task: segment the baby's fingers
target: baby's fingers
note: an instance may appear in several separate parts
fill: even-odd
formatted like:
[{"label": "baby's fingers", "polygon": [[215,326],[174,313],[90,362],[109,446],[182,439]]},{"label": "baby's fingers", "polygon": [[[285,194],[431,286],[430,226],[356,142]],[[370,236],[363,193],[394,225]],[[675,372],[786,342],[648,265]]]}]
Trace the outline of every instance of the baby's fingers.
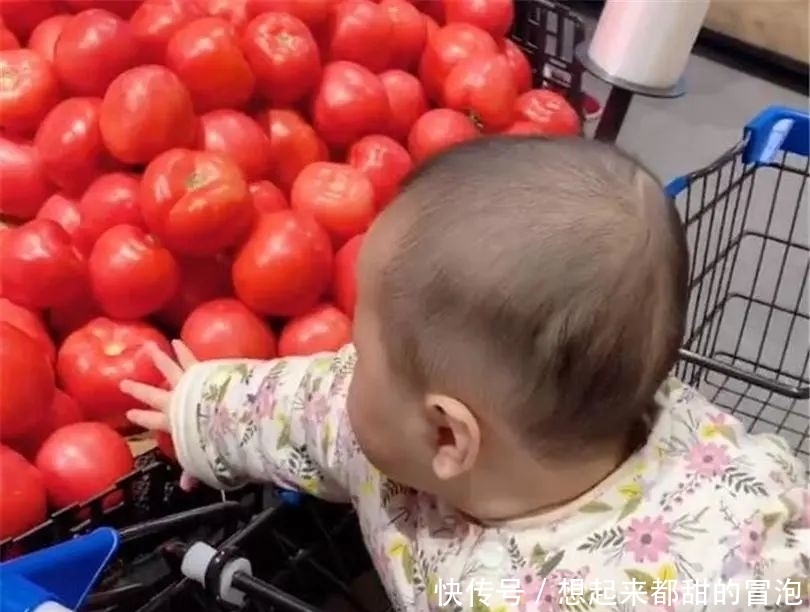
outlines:
[{"label": "baby's fingers", "polygon": [[169,432],[169,423],[168,418],[164,413],[151,410],[131,410],[126,413],[127,419],[134,424],[148,430]]},{"label": "baby's fingers", "polygon": [[184,369],[187,369],[197,362],[197,359],[185,343],[181,340],[175,340],[171,343],[180,366]]},{"label": "baby's fingers", "polygon": [[124,380],[120,383],[119,388],[122,392],[151,407],[162,412],[168,408],[171,396],[169,391],[131,380]]},{"label": "baby's fingers", "polygon": [[151,359],[156,368],[165,378],[172,387],[176,386],[183,374],[183,368],[168,355],[161,350],[156,344],[152,343],[145,344],[143,349]]}]

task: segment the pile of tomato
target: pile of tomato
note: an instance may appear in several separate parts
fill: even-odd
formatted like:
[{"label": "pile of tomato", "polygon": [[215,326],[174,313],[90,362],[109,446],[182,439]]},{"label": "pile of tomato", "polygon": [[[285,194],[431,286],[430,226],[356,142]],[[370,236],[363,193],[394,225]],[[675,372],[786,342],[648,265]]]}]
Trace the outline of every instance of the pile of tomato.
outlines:
[{"label": "pile of tomato", "polygon": [[0,11],[0,323],[0,539],[18,535],[44,519],[48,510],[86,501],[132,469],[125,412],[137,405],[117,389],[124,377],[160,385],[161,377],[140,349],[148,341],[169,349],[168,338],[181,337],[199,358],[249,357],[263,359],[333,350],[350,341],[355,294],[354,263],[364,233],[412,169],[446,148],[488,133],[566,135],[580,132],[579,116],[558,92],[532,88],[532,66],[508,36],[515,14],[511,0],[1,0]]}]

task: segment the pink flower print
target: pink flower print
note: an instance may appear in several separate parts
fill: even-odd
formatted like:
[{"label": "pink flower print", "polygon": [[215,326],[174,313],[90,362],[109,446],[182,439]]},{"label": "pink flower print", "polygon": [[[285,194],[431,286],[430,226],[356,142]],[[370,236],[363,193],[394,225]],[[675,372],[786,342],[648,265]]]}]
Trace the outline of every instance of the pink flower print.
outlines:
[{"label": "pink flower print", "polygon": [[717,412],[709,416],[709,420],[715,425],[723,425],[729,423],[729,417],[723,412]]},{"label": "pink flower print", "polygon": [[219,403],[214,408],[209,418],[208,425],[208,435],[210,439],[219,441],[235,432],[237,427],[237,423],[232,411],[223,403]]},{"label": "pink flower print", "polygon": [[254,401],[253,412],[256,420],[259,421],[265,419],[269,420],[273,418],[275,412],[276,400],[274,392],[275,390],[275,382],[269,375],[261,384],[255,395]]},{"label": "pink flower print", "polygon": [[642,562],[646,561],[657,562],[660,554],[669,552],[671,541],[669,533],[669,526],[659,517],[654,518],[646,517],[642,519],[633,519],[626,531],[625,551],[633,553],[636,562]]},{"label": "pink flower print", "polygon": [[725,448],[719,444],[711,443],[699,443],[692,447],[687,456],[688,466],[689,470],[703,477],[709,478],[719,476],[727,468],[730,463],[730,458]]},{"label": "pink flower print", "polygon": [[329,403],[326,396],[320,393],[314,393],[311,397],[308,403],[308,415],[312,422],[319,425],[323,424],[328,416],[330,410]]},{"label": "pink flower print", "polygon": [[759,561],[764,544],[765,534],[765,525],[762,516],[758,514],[743,522],[737,541],[737,555],[746,563],[750,566]]}]

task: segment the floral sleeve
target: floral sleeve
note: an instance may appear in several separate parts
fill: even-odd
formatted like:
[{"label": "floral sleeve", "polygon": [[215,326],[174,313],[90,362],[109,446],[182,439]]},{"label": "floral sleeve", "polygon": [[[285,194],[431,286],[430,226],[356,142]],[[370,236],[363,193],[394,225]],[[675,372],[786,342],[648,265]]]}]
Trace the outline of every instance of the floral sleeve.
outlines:
[{"label": "floral sleeve", "polygon": [[249,482],[271,482],[283,487],[299,490],[332,501],[348,501],[347,457],[352,438],[345,411],[346,396],[355,361],[354,348],[349,345],[339,352],[266,361],[221,360],[198,363],[186,372],[173,394],[170,416],[173,437],[179,462],[190,474],[213,487],[234,488]]}]

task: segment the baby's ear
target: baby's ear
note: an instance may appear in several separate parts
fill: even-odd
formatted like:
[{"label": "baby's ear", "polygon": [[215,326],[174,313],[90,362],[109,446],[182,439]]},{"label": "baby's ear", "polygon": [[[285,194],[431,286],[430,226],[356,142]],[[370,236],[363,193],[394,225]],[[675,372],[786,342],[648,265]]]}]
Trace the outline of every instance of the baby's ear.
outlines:
[{"label": "baby's ear", "polygon": [[428,413],[428,420],[436,433],[432,467],[438,479],[447,480],[458,477],[472,469],[478,457],[480,446],[480,429],[476,418],[466,405],[458,400],[447,395],[431,394],[425,397],[425,407]]}]

